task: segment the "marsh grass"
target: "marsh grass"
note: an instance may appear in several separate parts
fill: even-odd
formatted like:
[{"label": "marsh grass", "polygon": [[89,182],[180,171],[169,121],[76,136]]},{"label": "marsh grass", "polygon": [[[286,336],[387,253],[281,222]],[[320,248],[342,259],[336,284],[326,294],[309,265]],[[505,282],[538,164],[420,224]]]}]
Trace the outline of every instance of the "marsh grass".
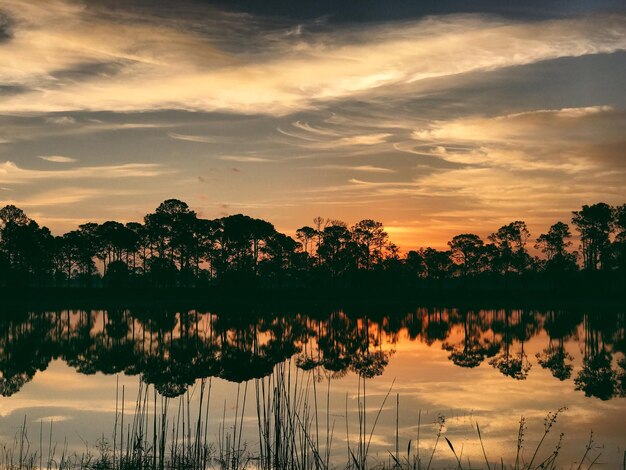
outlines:
[{"label": "marsh grass", "polygon": [[[117,388],[115,421],[110,438],[102,436],[92,449],[85,441],[83,452],[69,451],[66,439],[61,447],[53,442],[54,423],[40,423],[37,437],[30,436],[26,416],[11,441],[0,445],[0,468],[11,470],[168,470],[172,469],[191,470],[211,469],[228,470],[329,470],[427,470],[445,468],[464,470],[483,468],[490,470],[554,470],[558,468],[590,469],[598,464],[601,454],[592,432],[578,462],[558,462],[565,434],[561,433],[551,450],[545,445],[564,408],[546,415],[543,432],[534,445],[527,448],[527,422],[523,416],[519,422],[514,461],[507,463],[503,458],[491,459],[479,423],[473,423],[483,460],[474,462],[463,456],[463,443],[459,446],[445,436],[446,418],[440,414],[433,424],[436,430],[432,446],[424,446],[422,410],[417,411],[416,440],[409,439],[404,453],[399,430],[401,395],[395,394],[395,406],[387,407],[393,384],[377,405],[375,415],[369,416],[367,406],[366,377],[359,377],[356,398],[356,419],[350,419],[347,394],[344,417],[338,417],[330,412],[330,376],[293,367],[288,362],[278,365],[271,376],[237,384],[234,410],[223,403],[221,416],[216,419],[218,433],[212,440],[209,436],[209,423],[215,419],[210,413],[212,380],[204,379],[175,399],[160,395],[155,389],[140,382],[131,410],[126,407],[126,387]],[[384,459],[370,456],[371,444],[382,413],[393,413],[395,417],[394,448],[387,450]],[[245,434],[246,409],[253,400],[256,414],[256,438],[251,440]],[[345,425],[345,442],[333,448],[337,425]],[[356,420],[356,430],[349,427]],[[526,463],[524,454],[531,456]]]}]

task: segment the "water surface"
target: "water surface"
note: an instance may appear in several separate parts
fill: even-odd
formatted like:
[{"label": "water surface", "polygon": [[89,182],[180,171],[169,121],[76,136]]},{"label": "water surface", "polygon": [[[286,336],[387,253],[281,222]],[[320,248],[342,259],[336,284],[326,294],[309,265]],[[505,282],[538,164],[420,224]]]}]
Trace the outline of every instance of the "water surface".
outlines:
[{"label": "water surface", "polygon": [[[419,419],[421,453],[429,457],[440,421],[445,417],[444,435],[474,463],[483,461],[475,427],[479,423],[490,459],[514,461],[520,415],[527,419],[524,458],[529,459],[541,434],[546,413],[567,406],[548,438],[544,452],[547,456],[563,431],[564,437],[560,460],[565,468],[581,459],[590,431],[594,430],[594,451],[609,469],[621,464],[626,443],[626,364],[625,312],[618,311],[473,310],[422,308],[403,311],[326,311],[307,308],[301,311],[271,312],[237,311],[182,311],[158,309],[80,310],[24,312],[7,310],[0,321],[0,440],[10,443],[25,421],[30,435],[47,442],[51,425],[53,440],[78,451],[119,433],[123,392],[127,424],[139,396],[157,397],[157,411],[167,396],[172,419],[180,419],[177,407],[188,405],[191,416],[198,407],[200,382],[210,383],[208,430],[217,442],[238,425],[251,451],[258,441],[258,394],[273,387],[280,380],[287,380],[295,398],[307,395],[309,409],[317,408],[316,435],[332,434],[331,456],[338,465],[346,462],[346,439],[356,440],[359,433],[359,408],[367,411],[367,435],[371,429],[379,409],[383,409],[373,433],[370,455],[386,463],[397,444],[404,454],[409,443],[416,445]],[[440,444],[435,457],[444,462],[453,458],[447,446]]]}]

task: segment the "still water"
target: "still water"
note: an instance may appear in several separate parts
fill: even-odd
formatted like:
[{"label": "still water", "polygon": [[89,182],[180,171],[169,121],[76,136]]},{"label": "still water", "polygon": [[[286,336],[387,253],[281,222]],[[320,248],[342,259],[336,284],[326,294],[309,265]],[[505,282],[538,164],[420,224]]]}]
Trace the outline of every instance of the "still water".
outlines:
[{"label": "still water", "polygon": [[[201,413],[208,439],[222,446],[233,435],[251,454],[258,453],[260,409],[280,381],[293,399],[292,409],[299,408],[297,420],[306,423],[330,461],[342,467],[351,457],[348,445],[355,449],[360,435],[371,436],[368,458],[389,464],[390,453],[406,456],[408,446],[415,455],[418,441],[422,458],[428,462],[440,428],[442,433],[433,461],[443,465],[456,460],[443,438],[448,437],[465,463],[485,464],[476,428],[478,422],[489,461],[513,464],[516,457],[520,416],[525,416],[526,430],[521,458],[528,463],[543,432],[546,413],[565,407],[540,450],[542,460],[551,454],[562,432],[559,466],[577,468],[593,429],[593,442],[587,463],[601,453],[595,465],[604,464],[604,468],[621,468],[626,447],[626,314],[622,311],[471,310],[426,308],[382,311],[344,310],[327,311],[308,308],[298,311],[186,311],[147,309],[37,311],[33,312],[5,311],[0,323],[0,445],[11,445],[25,422],[31,442],[47,447],[49,441],[79,453],[106,440],[110,443],[131,421],[143,399],[146,423],[169,407],[168,428],[185,416],[196,416],[201,396],[209,406]],[[123,406],[127,424],[119,423]]]}]

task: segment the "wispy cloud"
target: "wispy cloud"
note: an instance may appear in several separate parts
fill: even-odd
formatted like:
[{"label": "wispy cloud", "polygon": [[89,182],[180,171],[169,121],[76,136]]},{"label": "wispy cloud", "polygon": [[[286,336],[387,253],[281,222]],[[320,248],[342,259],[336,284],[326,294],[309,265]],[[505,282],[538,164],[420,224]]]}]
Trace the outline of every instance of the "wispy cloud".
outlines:
[{"label": "wispy cloud", "polygon": [[76,158],[64,156],[56,155],[41,155],[43,156],[38,156],[39,159],[51,162],[58,163],[74,163],[78,161]]},{"label": "wispy cloud", "polygon": [[391,133],[376,133],[360,134],[356,133],[354,128],[348,130],[337,126],[332,130],[319,127],[314,127],[309,124],[298,121],[292,124],[293,129],[287,129],[279,126],[277,130],[280,134],[293,139],[293,143],[302,148],[313,149],[318,149],[355,148],[366,146],[375,146],[386,143],[388,138],[393,136]]},{"label": "wispy cloud", "polygon": [[178,140],[191,142],[202,143],[219,143],[224,140],[217,137],[211,136],[206,136],[190,135],[175,133],[168,133],[168,136],[173,139]]},{"label": "wispy cloud", "polygon": [[26,115],[20,117],[23,119],[5,123],[0,128],[0,143],[15,143],[43,139],[51,137],[78,136],[111,132],[126,131],[130,133],[142,130],[165,128],[173,128],[181,125],[181,123],[169,122],[107,122],[96,119],[85,119],[79,120],[72,117],[73,123],[64,124],[50,123],[48,118],[42,119],[35,116]]},{"label": "wispy cloud", "polygon": [[71,169],[61,170],[39,170],[22,168],[10,161],[6,161],[0,164],[0,183],[18,184],[40,180],[63,179],[103,179],[126,178],[145,178],[159,176],[172,171],[159,164],[131,163],[117,165],[76,167]]},{"label": "wispy cloud", "polygon": [[262,157],[250,156],[241,156],[234,155],[230,156],[225,156],[217,157],[221,160],[226,161],[257,163],[271,162],[275,160]]},{"label": "wispy cloud", "polygon": [[341,165],[325,164],[327,165],[322,165],[310,167],[310,168],[315,169],[321,170],[344,171],[352,171],[374,173],[393,173],[397,170],[369,165]]},{"label": "wispy cloud", "polygon": [[49,191],[43,191],[25,198],[18,201],[8,201],[11,203],[26,209],[44,207],[52,207],[61,205],[76,204],[95,197],[102,194],[100,190],[94,189],[75,187],[62,187]]},{"label": "wispy cloud", "polygon": [[[622,131],[626,122],[626,113],[611,106],[600,105],[591,107],[534,110],[489,117],[471,116],[447,120],[422,120],[412,133],[394,136],[392,147],[412,161],[412,168],[395,172],[396,177],[385,180],[354,177],[347,180],[308,187],[298,192],[315,196],[316,203],[340,201],[353,207],[361,200],[380,201],[371,207],[386,207],[386,212],[419,211],[422,223],[438,214],[445,214],[438,231],[433,230],[429,233],[447,233],[448,237],[465,222],[467,229],[482,230],[481,221],[490,220],[493,224],[504,223],[506,218],[515,217],[545,224],[557,217],[568,218],[571,210],[580,204],[601,200],[618,203],[623,199],[623,185],[618,182],[626,176],[626,167],[623,163],[623,152],[626,146]],[[340,172],[335,163],[328,166]]]},{"label": "wispy cloud", "polygon": [[[167,27],[158,19],[145,18],[140,22],[123,17],[117,18],[95,6],[59,1],[44,4],[5,0],[2,8],[16,20],[16,33],[0,50],[0,76],[5,84],[20,84],[26,91],[5,97],[0,104],[0,112],[64,112],[74,110],[140,111],[161,109],[222,110],[244,113],[285,114],[326,101],[356,96],[378,89],[378,93],[393,95],[398,85],[419,85],[421,91],[428,89],[428,79],[453,76],[479,70],[488,71],[558,58],[612,52],[626,49],[626,28],[623,16],[617,14],[524,23],[481,16],[450,16],[389,25],[372,26],[361,32],[355,30],[312,33],[295,41],[269,42],[255,54],[241,54],[222,48],[213,38],[228,25],[215,23],[213,35],[204,35],[182,25]],[[81,80],[75,80],[70,73],[81,69]]]},{"label": "wispy cloud", "polygon": [[69,125],[76,124],[76,119],[70,116],[53,116],[51,117],[46,118],[46,122],[51,124],[60,125]]},{"label": "wispy cloud", "polygon": [[[102,197],[104,194],[102,190],[98,188],[88,188],[73,186],[63,186],[51,190],[38,192],[18,201],[9,201],[6,203],[18,205],[23,208],[45,208],[54,207],[62,205],[73,205],[85,201]],[[106,198],[117,197],[132,197],[141,194],[141,190],[131,189],[115,189],[106,191]]]},{"label": "wispy cloud", "polygon": [[590,146],[600,143],[623,142],[623,129],[626,124],[626,113],[607,106],[540,110],[493,117],[470,117],[444,121],[433,121],[412,133],[412,138],[419,143],[423,155],[430,154],[446,161],[468,165],[477,165],[524,170],[534,170],[559,171],[567,173],[578,173],[601,168],[607,163],[597,159],[597,152],[590,152]]}]

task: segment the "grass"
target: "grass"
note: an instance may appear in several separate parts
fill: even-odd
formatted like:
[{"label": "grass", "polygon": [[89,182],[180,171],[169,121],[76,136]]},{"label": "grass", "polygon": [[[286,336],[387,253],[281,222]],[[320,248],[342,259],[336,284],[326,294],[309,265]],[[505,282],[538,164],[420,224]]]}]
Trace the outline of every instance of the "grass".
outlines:
[{"label": "grass", "polygon": [[[559,468],[591,469],[598,464],[601,455],[592,432],[578,462],[561,462],[560,455],[564,436],[562,432],[553,448],[547,448],[546,443],[564,409],[546,414],[543,432],[534,446],[526,449],[527,421],[522,417],[519,422],[514,461],[509,462],[491,455],[484,443],[484,436],[478,422],[473,423],[482,454],[481,461],[471,462],[463,453],[464,449],[445,436],[446,418],[440,415],[437,419],[433,446],[424,446],[422,412],[418,409],[416,439],[408,441],[404,456],[399,433],[401,395],[395,394],[395,406],[387,407],[392,392],[393,384],[375,408],[368,409],[367,378],[359,377],[356,399],[356,417],[349,413],[347,394],[345,416],[332,415],[330,411],[330,378],[313,370],[305,371],[283,363],[268,377],[238,384],[234,410],[223,403],[221,416],[214,418],[210,413],[212,379],[203,379],[177,399],[161,396],[154,389],[140,382],[132,410],[127,410],[126,387],[117,388],[115,422],[109,438],[102,436],[92,450],[86,442],[83,452],[69,452],[67,441],[61,446],[53,443],[53,422],[46,437],[42,421],[36,439],[31,438],[25,417],[13,440],[0,446],[0,468],[11,470],[131,470],[208,469],[231,470],[328,470],[428,470],[442,468],[461,470],[484,468],[488,470],[553,470]],[[387,450],[385,458],[370,456],[372,441],[382,413],[395,414],[394,448]],[[244,434],[245,410],[253,403],[256,414],[256,437],[250,441]],[[217,437],[209,438],[209,423],[215,419],[218,426]],[[335,444],[341,424],[345,426],[345,444]],[[356,429],[349,426],[356,421]]]}]

